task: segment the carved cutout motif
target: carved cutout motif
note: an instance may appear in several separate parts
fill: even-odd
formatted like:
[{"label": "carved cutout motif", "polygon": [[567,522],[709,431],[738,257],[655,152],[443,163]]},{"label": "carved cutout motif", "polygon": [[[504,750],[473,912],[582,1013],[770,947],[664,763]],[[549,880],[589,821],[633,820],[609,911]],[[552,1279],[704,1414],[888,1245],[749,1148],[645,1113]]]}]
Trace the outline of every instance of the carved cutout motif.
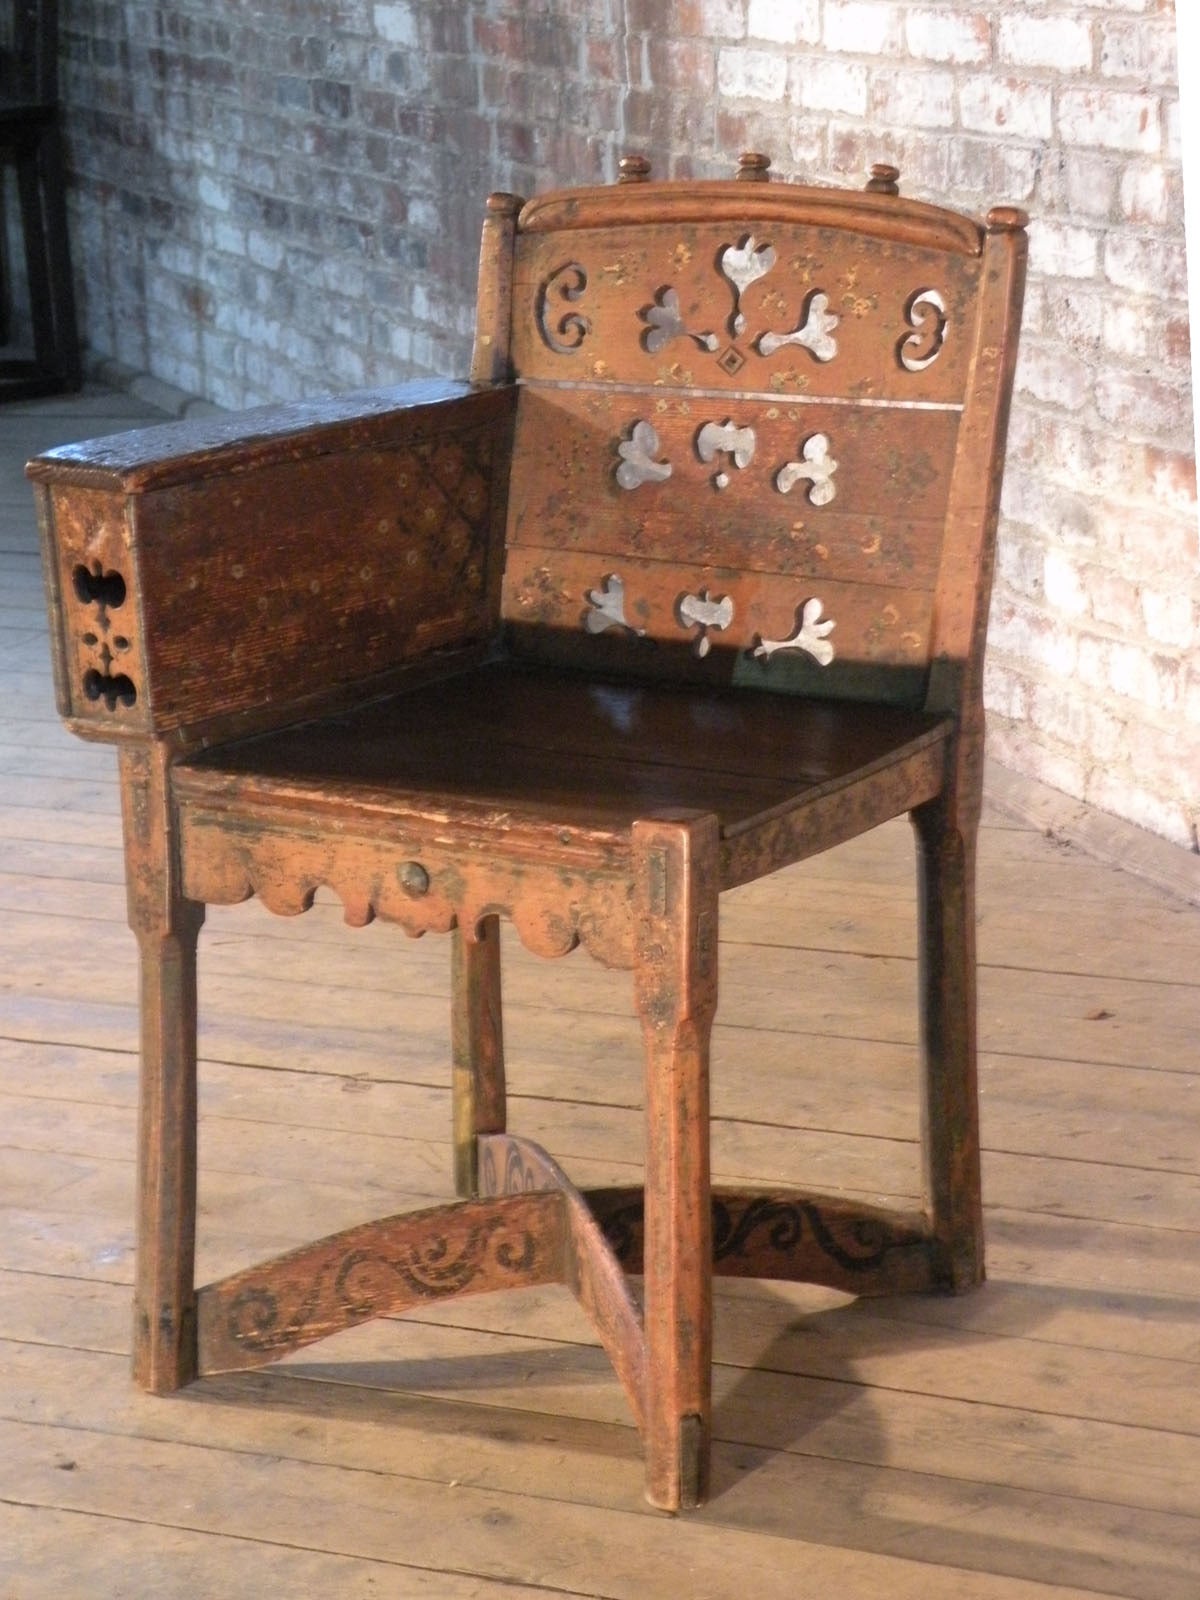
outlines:
[{"label": "carved cutout motif", "polygon": [[697,333],[686,328],[680,311],[678,295],[675,289],[668,287],[659,290],[655,303],[640,314],[648,326],[644,338],[644,346],[648,353],[656,354],[672,341],[681,337],[690,339],[704,349],[713,353],[721,342],[713,332]]},{"label": "carved cutout motif", "polygon": [[604,578],[602,590],[588,590],[587,599],[593,608],[585,616],[585,629],[595,635],[613,626],[624,628],[640,637],[645,636],[645,630],[633,627],[627,620],[624,613],[624,582],[617,574],[609,574]]},{"label": "carved cutout motif", "polygon": [[90,703],[103,703],[109,712],[114,712],[119,705],[130,709],[137,701],[137,688],[129,673],[112,671],[118,656],[131,649],[129,639],[123,635],[113,633],[110,612],[122,608],[127,596],[126,580],[118,571],[104,568],[98,559],[90,565],[77,564],[71,574],[73,592],[82,604],[95,607],[97,632],[89,629],[81,635],[81,643],[94,653],[99,666],[90,666],[83,673],[81,683],[84,695]]},{"label": "carved cutout motif", "polygon": [[915,292],[906,306],[906,320],[913,331],[903,336],[896,348],[900,362],[908,372],[921,372],[936,360],[944,345],[948,324],[945,301],[937,289],[922,289]]},{"label": "carved cutout motif", "polygon": [[641,420],[634,423],[629,439],[618,443],[618,454],[621,459],[614,474],[618,483],[624,490],[632,490],[646,483],[666,481],[673,474],[670,462],[658,462],[653,459],[661,447],[656,430],[648,421]]},{"label": "carved cutout motif", "polygon": [[[751,427],[736,427],[728,418],[723,424],[708,422],[699,430],[696,440],[697,454],[702,462],[711,463],[718,454],[730,454],[738,470],[748,467],[753,458],[756,446],[756,435]],[[720,469],[711,479],[717,489],[725,489],[730,481],[728,474]]]},{"label": "carved cutout motif", "polygon": [[736,338],[745,331],[746,321],[741,309],[741,298],[747,288],[767,274],[776,263],[776,251],[769,245],[759,246],[752,235],[744,239],[740,247],[728,246],[723,250],[719,259],[719,269],[735,289],[735,309],[730,321],[731,331]]},{"label": "carved cutout motif", "polygon": [[677,620],[682,628],[698,627],[699,631],[694,640],[695,655],[702,658],[709,653],[712,644],[708,636],[710,631],[719,631],[728,628],[733,620],[734,608],[732,599],[728,595],[715,600],[706,589],[699,594],[687,594],[681,597],[677,605]]},{"label": "carved cutout motif", "polygon": [[837,327],[840,318],[828,312],[828,297],[824,292],[814,291],[807,299],[802,318],[793,332],[785,333],[767,332],[759,337],[756,348],[766,358],[786,346],[796,345],[806,349],[820,362],[833,361],[838,349],[837,341],[832,336],[832,330]]},{"label": "carved cutout motif", "polygon": [[118,609],[124,602],[127,592],[125,580],[119,572],[104,569],[98,560],[93,562],[90,569],[82,564],[76,565],[71,576],[76,595],[83,604],[95,603],[98,607],[102,626],[107,627],[107,611]]},{"label": "carved cutout motif", "polygon": [[538,294],[537,315],[539,329],[548,347],[557,354],[568,355],[576,353],[592,329],[591,319],[578,312],[566,311],[555,325],[550,325],[559,307],[551,304],[554,297],[571,305],[579,301],[587,290],[588,281],[586,270],[579,262],[570,262],[558,269],[542,286]]},{"label": "carved cutout motif", "polygon": [[768,659],[779,651],[802,651],[810,655],[822,666],[828,666],[834,658],[834,647],[826,638],[836,625],[831,619],[822,620],[823,605],[820,599],[813,597],[799,606],[796,613],[796,628],[791,636],[783,640],[760,639],[752,653],[756,657]]},{"label": "carved cutout motif", "polygon": [[836,489],[832,479],[839,465],[830,455],[830,441],[827,435],[819,432],[809,437],[802,446],[802,459],[798,462],[786,463],[776,475],[776,486],[782,494],[790,493],[797,482],[809,480],[808,496],[810,503],[820,506],[830,503],[835,497]]}]

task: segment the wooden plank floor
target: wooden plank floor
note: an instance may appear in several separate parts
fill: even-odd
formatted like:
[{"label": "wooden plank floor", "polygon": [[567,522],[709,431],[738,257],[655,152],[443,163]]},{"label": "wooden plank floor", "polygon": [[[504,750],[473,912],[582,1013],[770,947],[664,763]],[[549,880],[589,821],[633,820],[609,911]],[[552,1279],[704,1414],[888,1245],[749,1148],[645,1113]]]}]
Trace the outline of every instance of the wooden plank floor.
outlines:
[{"label": "wooden plank floor", "polygon": [[[134,950],[124,924],[115,758],[62,734],[54,718],[25,455],[49,443],[130,427],[147,414],[128,398],[98,393],[0,410],[0,1164],[0,1600],[277,1593],[295,1596],[651,1600],[838,1596],[840,1600],[1196,1600],[1200,1593],[1200,928],[1195,910],[992,814],[982,837],[981,1009],[990,1281],[976,1296],[866,1303],[799,1287],[722,1282],[718,1294],[715,1497],[701,1513],[670,1520],[643,1506],[638,1443],[615,1380],[565,1292],[528,1292],[360,1328],[262,1374],[206,1381],[172,1400],[140,1396],[127,1379],[136,1023]],[[445,944],[378,926],[352,934],[325,900],[307,918],[274,920],[255,905],[212,913],[202,942],[202,1275],[212,1276],[311,1235],[449,1193]],[[716,1050],[716,1166],[723,1177],[793,1178],[892,1199],[915,1193],[914,914],[908,829],[902,823],[727,900]],[[625,980],[576,957],[544,965],[513,948],[506,977],[515,1128],[543,1138],[584,1181],[627,1180],[639,1161],[638,1052]]]}]

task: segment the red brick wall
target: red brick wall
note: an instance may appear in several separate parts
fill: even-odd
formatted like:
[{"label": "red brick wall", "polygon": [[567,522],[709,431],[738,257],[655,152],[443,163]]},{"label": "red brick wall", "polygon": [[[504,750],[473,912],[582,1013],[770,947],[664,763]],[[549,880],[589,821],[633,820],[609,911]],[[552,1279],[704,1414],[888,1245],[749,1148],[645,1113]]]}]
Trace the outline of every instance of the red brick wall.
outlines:
[{"label": "red brick wall", "polygon": [[232,0],[73,0],[66,10],[65,67],[86,327],[93,348],[230,406],[436,371],[463,371],[470,329],[478,214],[486,191],[611,180],[619,153],[644,149],[660,174],[728,174],[741,148],[768,150],[781,177],[857,184],[873,159],[900,165],[906,192],[975,209],[1006,199],[1032,211],[1032,279],[1013,433],[989,671],[993,748],[1007,763],[1195,848],[1200,809],[1200,620],[1173,10],[1168,0],[547,0],[282,0],[253,8]]}]

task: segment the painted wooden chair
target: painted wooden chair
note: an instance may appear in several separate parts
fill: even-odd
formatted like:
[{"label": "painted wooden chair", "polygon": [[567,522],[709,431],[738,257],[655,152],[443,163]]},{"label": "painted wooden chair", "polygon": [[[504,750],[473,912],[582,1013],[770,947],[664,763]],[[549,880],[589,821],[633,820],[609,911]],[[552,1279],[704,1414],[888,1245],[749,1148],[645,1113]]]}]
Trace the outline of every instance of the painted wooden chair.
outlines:
[{"label": "painted wooden chair", "polygon": [[[614,1364],[646,1442],[648,1498],[668,1510],[703,1499],[709,1458],[712,1272],[809,1280],[865,1293],[968,1288],[983,1277],[975,1057],[973,858],[981,788],[983,639],[1025,255],[1024,216],[1000,207],[984,223],[899,196],[894,169],[877,168],[865,194],[766,182],[766,158],[744,156],[736,181],[650,183],[642,158],[626,158],[619,186],[488,201],[471,382],[426,384],[148,431],[53,451],[36,460],[61,712],[75,732],[119,745],[130,915],[141,948],[142,1080],[134,1372],[156,1393],[216,1371],[254,1367],[358,1321],[453,1295],[558,1281],[574,1289]],[[274,912],[302,913],[321,884],[335,888],[353,925],[378,917],[451,936],[456,1203],[364,1224],[198,1289],[194,1286],[196,941],[206,905],[259,896]],[[709,1178],[708,1045],[717,998],[719,894],[906,813],[919,839],[925,1208],[906,1215],[809,1192],[713,1190]],[[645,1188],[580,1192],[541,1147],[506,1131],[498,919],[547,958],[581,945],[602,963],[630,970],[645,1043]],[[644,1274],[644,1312],[624,1274]]]}]

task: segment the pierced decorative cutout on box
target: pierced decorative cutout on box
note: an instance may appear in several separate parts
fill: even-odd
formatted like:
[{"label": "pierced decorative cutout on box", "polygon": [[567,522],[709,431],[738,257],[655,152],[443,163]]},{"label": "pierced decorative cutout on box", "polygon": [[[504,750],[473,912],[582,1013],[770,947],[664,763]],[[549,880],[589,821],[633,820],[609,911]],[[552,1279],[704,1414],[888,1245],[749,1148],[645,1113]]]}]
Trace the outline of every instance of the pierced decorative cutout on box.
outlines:
[{"label": "pierced decorative cutout on box", "polygon": [[919,372],[931,365],[941,352],[945,341],[948,325],[945,301],[939,291],[927,288],[916,291],[906,304],[905,315],[909,326],[913,331],[903,336],[896,348],[900,362],[908,372]]},{"label": "pierced decorative cutout on box", "polygon": [[107,614],[110,609],[119,609],[126,597],[127,589],[123,576],[115,570],[105,570],[100,561],[94,560],[90,568],[80,563],[72,572],[72,581],[75,594],[83,604],[97,604],[101,626],[107,628]]},{"label": "pierced decorative cutout on box", "polygon": [[538,293],[537,316],[539,329],[548,347],[557,354],[568,355],[576,353],[592,329],[591,319],[578,312],[566,311],[553,323],[560,308],[554,300],[574,304],[582,298],[588,286],[587,272],[579,262],[569,262],[555,271],[542,286]]},{"label": "pierced decorative cutout on box", "polygon": [[768,357],[787,346],[799,346],[809,351],[818,361],[825,362],[833,360],[838,350],[837,340],[832,337],[832,330],[838,326],[839,318],[828,312],[828,296],[822,291],[813,291],[806,300],[801,320],[791,333],[766,332],[758,338],[756,347],[761,356]]},{"label": "pierced decorative cutout on box", "polygon": [[698,594],[684,594],[677,603],[676,614],[679,626],[686,629],[696,626],[699,630],[694,639],[695,654],[701,659],[709,653],[711,642],[708,636],[710,631],[720,631],[729,627],[734,618],[734,607],[732,599],[727,596],[714,599],[707,589]]},{"label": "pierced decorative cutout on box", "polygon": [[797,607],[795,618],[796,626],[792,635],[782,640],[769,640],[762,637],[752,651],[753,656],[768,660],[775,654],[782,651],[801,651],[810,655],[822,666],[828,666],[834,658],[834,647],[826,638],[836,625],[831,619],[822,620],[823,605],[820,599],[813,597]]},{"label": "pierced decorative cutout on box", "polygon": [[588,633],[597,634],[611,627],[624,628],[640,637],[645,636],[645,629],[637,628],[630,624],[624,614],[625,597],[623,580],[617,574],[609,574],[604,578],[602,589],[589,590],[586,597],[592,609],[585,614],[584,625]]},{"label": "pierced decorative cutout on box", "polygon": [[674,288],[666,287],[659,290],[654,304],[639,313],[648,326],[643,338],[644,347],[648,353],[656,354],[676,338],[690,339],[710,353],[718,349],[720,341],[716,334],[709,332],[695,332],[687,328],[680,311],[678,293]]},{"label": "pierced decorative cutout on box", "polygon": [[803,443],[801,461],[786,463],[776,474],[776,486],[781,493],[788,494],[798,482],[808,480],[808,499],[813,505],[820,506],[828,504],[835,498],[836,488],[832,480],[839,464],[830,456],[830,439],[823,433],[815,433]]},{"label": "pierced decorative cutout on box", "polygon": [[[751,427],[736,427],[728,418],[723,424],[709,422],[703,425],[696,436],[696,449],[700,460],[705,463],[712,463],[718,455],[727,454],[731,456],[734,464],[739,470],[746,468],[753,459],[756,446],[756,435]],[[718,470],[711,480],[717,489],[727,488],[731,479],[724,470]]]},{"label": "pierced decorative cutout on box", "polygon": [[654,459],[661,447],[657,432],[649,422],[640,419],[633,424],[629,440],[621,440],[618,445],[619,463],[615,471],[616,480],[622,489],[633,490],[646,483],[662,482],[671,477],[672,468],[669,462],[659,462]]},{"label": "pierced decorative cutout on box", "polygon": [[127,594],[127,586],[123,575],[115,570],[105,568],[98,559],[89,566],[81,563],[75,566],[71,574],[72,588],[81,605],[95,607],[95,625],[86,629],[80,636],[82,645],[93,654],[94,664],[85,668],[80,681],[84,695],[91,703],[103,702],[108,712],[114,712],[118,705],[129,708],[137,702],[137,687],[128,672],[112,671],[119,658],[132,648],[126,636],[113,631],[111,613],[123,607]]},{"label": "pierced decorative cutout on box", "polygon": [[103,671],[91,667],[83,675],[82,684],[85,695],[89,701],[96,702],[103,700],[106,707],[112,713],[119,704],[130,708],[136,703],[137,691],[132,679],[125,673],[112,674],[112,657],[106,646],[102,654],[108,657]]}]

